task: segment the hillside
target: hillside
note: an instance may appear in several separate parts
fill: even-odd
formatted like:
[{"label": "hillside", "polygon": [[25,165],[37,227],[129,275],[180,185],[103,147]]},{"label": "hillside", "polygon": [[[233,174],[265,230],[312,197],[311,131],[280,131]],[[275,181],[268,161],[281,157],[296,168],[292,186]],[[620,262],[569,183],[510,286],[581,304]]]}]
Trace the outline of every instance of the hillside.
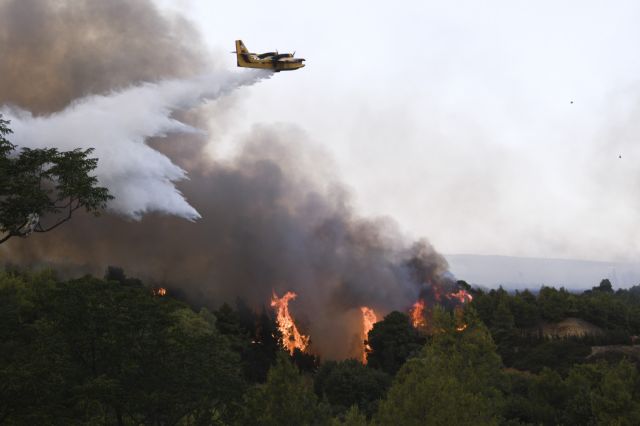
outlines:
[{"label": "hillside", "polygon": [[607,281],[580,294],[545,286],[535,293],[471,289],[458,305],[422,305],[423,310],[393,311],[372,319],[359,339],[365,350],[363,358],[328,360],[311,345],[293,345],[288,335],[297,325],[286,304],[295,295],[273,296],[271,308],[252,309],[244,302],[194,308],[170,288],[154,287],[127,276],[118,268],[109,268],[103,280],[89,276],[71,280],[59,279],[54,271],[0,271],[0,420],[10,425],[37,424],[123,424],[229,425],[246,426],[293,424],[308,425],[485,424],[639,424],[640,402],[639,347],[629,345],[640,332],[640,287],[615,291]]},{"label": "hillside", "polygon": [[456,277],[461,277],[470,283],[490,288],[495,288],[501,285],[506,288],[513,289],[536,289],[543,285],[563,286],[570,289],[581,290],[588,288],[599,282],[602,278],[608,278],[616,288],[626,288],[640,283],[640,263],[605,262],[565,259],[554,259],[464,254],[453,254],[445,256],[450,266],[451,271]]},{"label": "hillside", "polygon": [[543,323],[537,328],[545,338],[566,338],[575,337],[598,336],[602,335],[604,333],[602,329],[586,321],[579,318],[568,318],[556,323]]}]

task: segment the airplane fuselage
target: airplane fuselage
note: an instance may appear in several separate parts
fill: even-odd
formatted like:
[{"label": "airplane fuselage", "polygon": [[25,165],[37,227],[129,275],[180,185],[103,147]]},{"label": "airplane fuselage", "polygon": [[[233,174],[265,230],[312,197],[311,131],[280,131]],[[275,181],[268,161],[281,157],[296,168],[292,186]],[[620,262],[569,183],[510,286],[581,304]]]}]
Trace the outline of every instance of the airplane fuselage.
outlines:
[{"label": "airplane fuselage", "polygon": [[239,67],[270,69],[277,72],[295,70],[304,67],[305,58],[295,58],[293,54],[289,53],[280,54],[276,52],[269,52],[261,54],[257,54],[249,52],[240,39],[236,43],[237,65]]}]

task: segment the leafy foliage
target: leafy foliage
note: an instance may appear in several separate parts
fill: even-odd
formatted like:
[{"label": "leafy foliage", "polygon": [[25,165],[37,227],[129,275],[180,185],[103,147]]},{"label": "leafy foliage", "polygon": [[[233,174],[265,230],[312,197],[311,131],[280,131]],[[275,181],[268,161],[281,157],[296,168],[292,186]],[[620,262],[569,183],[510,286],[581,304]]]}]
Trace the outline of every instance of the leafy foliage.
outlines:
[{"label": "leafy foliage", "polygon": [[[609,280],[603,280],[598,286],[579,294],[569,292],[562,288],[542,287],[536,296],[527,290],[510,294],[501,288],[487,292],[475,291],[472,305],[484,323],[487,324],[498,347],[498,351],[507,366],[539,373],[544,367],[552,368],[565,376],[574,364],[582,362],[591,352],[591,345],[629,344],[640,332],[640,291],[636,288],[614,291]],[[545,334],[545,328],[566,320],[575,323],[585,321],[591,325],[589,329],[572,331],[573,335],[559,337]]]},{"label": "leafy foliage", "polygon": [[[19,153],[15,153],[17,147],[9,142],[6,138],[11,132],[8,121],[0,117],[0,244],[13,237],[24,237],[33,232],[47,232],[54,229],[71,218],[73,212],[81,208],[91,213],[97,214],[106,207],[107,202],[113,198],[106,188],[97,186],[98,182],[97,178],[91,174],[98,164],[98,160],[90,157],[93,149],[78,149],[62,152],[54,148],[38,149],[22,148]],[[45,216],[49,219],[46,224],[41,221]]]},{"label": "leafy foliage", "polygon": [[334,361],[325,362],[316,375],[314,383],[316,394],[327,399],[334,410],[334,414],[343,414],[351,407],[356,407],[359,412],[369,417],[376,411],[378,400],[383,398],[391,381],[391,376],[379,370],[365,366],[359,361],[352,359],[338,362]]},{"label": "leafy foliage", "polygon": [[302,426],[306,425],[325,424],[328,420],[328,412],[325,406],[318,404],[316,396],[313,391],[310,379],[302,376],[296,367],[291,363],[286,354],[281,352],[275,364],[271,369],[268,374],[266,383],[257,385],[249,391],[246,397],[244,415],[240,424],[245,425],[276,426],[288,424]]},{"label": "leafy foliage", "polygon": [[368,365],[373,368],[377,368],[391,375],[395,374],[409,357],[418,353],[426,339],[414,328],[408,315],[395,311],[389,314],[381,321],[376,323],[368,335],[368,343],[371,349],[367,355]]},{"label": "leafy foliage", "polygon": [[396,424],[399,418],[404,425],[420,425],[424,424],[441,425],[484,425],[497,424],[500,416],[502,402],[500,361],[488,331],[481,323],[470,323],[464,332],[456,332],[454,318],[447,313],[441,312],[435,326],[441,331],[424,347],[419,356],[408,360],[398,373],[386,399],[381,404],[375,419],[375,424],[386,425]]},{"label": "leafy foliage", "polygon": [[367,426],[367,420],[365,416],[359,411],[358,407],[354,405],[348,410],[344,416],[340,416],[333,419],[330,426]]},{"label": "leafy foliage", "polygon": [[563,379],[559,374],[549,369],[544,369],[538,376],[515,371],[509,371],[510,383],[511,387],[505,413],[506,417],[514,421],[527,424],[605,424],[634,425],[640,421],[640,382],[637,369],[629,362],[623,361],[616,364],[610,364],[603,362],[592,364],[577,365],[571,368],[567,378]]},{"label": "leafy foliage", "polygon": [[239,299],[236,312],[226,302],[215,312],[218,330],[230,340],[233,348],[241,357],[244,376],[246,380],[252,383],[262,383],[266,381],[268,371],[275,363],[277,355],[282,349],[279,343],[280,335],[274,318],[263,308],[260,313],[254,312]]},{"label": "leafy foliage", "polygon": [[242,395],[244,386],[241,378],[239,358],[230,348],[228,340],[217,331],[214,316],[205,311],[196,313],[183,304],[169,298],[154,297],[149,290],[139,285],[90,278],[61,282],[49,273],[22,276],[7,274],[0,275],[0,399],[0,418],[10,423],[33,424],[50,424],[53,418],[60,424],[85,423],[144,424],[175,424],[180,421],[189,421],[209,424],[231,418]]},{"label": "leafy foliage", "polygon": [[[415,333],[406,315],[395,311],[375,325],[368,338],[373,347],[366,366],[355,360],[319,362],[312,354],[296,353],[292,356],[281,349],[273,317],[267,309],[255,310],[238,301],[235,308],[225,304],[215,311],[197,310],[171,296],[158,297],[139,280],[128,278],[120,268],[109,267],[104,280],[88,277],[67,281],[60,280],[50,271],[31,273],[16,271],[0,273],[0,422],[7,424],[42,424],[309,425],[536,424],[640,424],[640,377],[637,365],[626,360],[603,361],[590,356],[592,344],[606,342],[613,333],[632,333],[636,328],[634,316],[640,303],[640,287],[614,291],[605,283],[580,295],[549,288],[544,296],[526,292],[510,294],[500,288],[486,293],[475,291],[474,303],[452,312],[435,306],[428,337]],[[593,337],[548,338],[528,332],[557,314],[579,316],[595,311],[607,314],[601,323],[606,335]],[[511,366],[505,369],[500,355]]]}]

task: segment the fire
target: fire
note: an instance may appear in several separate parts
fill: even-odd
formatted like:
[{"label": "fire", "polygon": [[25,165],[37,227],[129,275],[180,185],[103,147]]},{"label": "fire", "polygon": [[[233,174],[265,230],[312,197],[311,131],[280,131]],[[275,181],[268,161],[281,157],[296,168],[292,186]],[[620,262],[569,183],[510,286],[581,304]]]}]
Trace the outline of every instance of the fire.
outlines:
[{"label": "fire", "polygon": [[167,293],[167,292],[166,288],[160,287],[159,288],[153,289],[153,293],[155,296],[159,296],[161,297],[166,295]]},{"label": "fire", "polygon": [[[455,325],[456,330],[460,332],[465,330],[468,326],[464,321],[464,309],[462,305],[466,302],[472,300],[472,296],[464,290],[459,290],[458,292],[446,294],[447,299],[455,299],[461,303],[453,309],[456,327]],[[429,332],[427,329],[427,320],[424,315],[425,309],[425,299],[418,299],[412,306],[409,312],[414,329],[415,328],[424,332]]]},{"label": "fire", "polygon": [[369,331],[373,328],[373,326],[377,321],[377,317],[374,311],[368,307],[364,306],[360,308],[363,316],[363,334],[365,343],[364,346],[364,350],[362,356],[362,360],[363,364],[367,364],[367,352],[372,349],[366,341],[367,340]]},{"label": "fire", "polygon": [[473,299],[472,295],[467,292],[466,290],[462,289],[455,293],[451,293],[447,294],[447,298],[452,299],[457,299],[460,303],[464,304],[466,302],[471,302]]},{"label": "fire", "polygon": [[427,324],[424,315],[425,301],[420,299],[414,303],[410,311],[410,315],[412,320],[413,326],[418,329],[425,328]]},{"label": "fire", "polygon": [[459,333],[460,332],[464,331],[468,326],[469,325],[465,322],[464,313],[464,308],[461,306],[459,306],[454,309],[454,318],[456,325],[456,329]]},{"label": "fire", "polygon": [[441,300],[442,292],[442,288],[437,284],[433,284],[432,287],[433,294],[435,299],[435,301],[440,302]]},{"label": "fire", "polygon": [[309,336],[304,335],[299,332],[289,312],[288,305],[289,301],[297,297],[296,293],[289,291],[279,298],[274,291],[271,300],[271,305],[277,312],[277,320],[278,328],[282,334],[283,346],[286,349],[292,354],[296,348],[302,351],[306,349],[309,343]]}]

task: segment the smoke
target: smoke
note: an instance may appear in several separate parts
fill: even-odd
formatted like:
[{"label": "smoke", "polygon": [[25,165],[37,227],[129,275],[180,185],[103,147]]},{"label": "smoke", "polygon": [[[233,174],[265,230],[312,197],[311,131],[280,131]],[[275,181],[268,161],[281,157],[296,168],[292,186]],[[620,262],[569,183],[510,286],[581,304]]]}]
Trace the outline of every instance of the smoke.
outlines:
[{"label": "smoke", "polygon": [[150,137],[164,136],[170,133],[183,133],[197,130],[171,117],[173,111],[188,109],[205,100],[215,99],[242,85],[252,84],[261,79],[271,76],[272,72],[256,70],[239,73],[222,72],[204,77],[165,81],[155,84],[148,83],[108,95],[92,96],[78,100],[62,111],[48,116],[35,117],[26,111],[2,111],[11,122],[14,133],[13,142],[19,146],[33,148],[56,147],[63,150],[95,147],[95,154],[100,160],[96,171],[100,184],[107,187],[115,198],[109,207],[115,212],[137,219],[146,213],[153,211],[176,215],[191,220],[201,217],[174,186],[175,182],[186,179],[186,172],[167,157],[146,144]]},{"label": "smoke", "polygon": [[0,91],[3,103],[9,103],[40,114],[61,110],[73,100],[91,94],[103,93],[128,87],[139,83],[169,78],[183,78],[203,73],[215,66],[204,51],[196,31],[179,15],[163,15],[150,0],[127,1],[71,0],[53,1],[31,0],[0,0],[0,45],[3,49],[0,64]]},{"label": "smoke", "polygon": [[285,124],[255,127],[241,142],[238,156],[229,161],[190,171],[190,179],[179,184],[185,196],[201,212],[202,218],[195,222],[156,214],[147,215],[139,222],[126,221],[110,215],[97,219],[90,216],[77,216],[62,231],[11,242],[9,257],[24,264],[50,263],[67,265],[75,272],[102,273],[106,265],[120,265],[129,274],[183,293],[192,301],[213,306],[240,296],[257,308],[268,303],[273,288],[279,296],[290,289],[299,294],[290,307],[303,331],[311,335],[313,348],[329,359],[355,355],[350,343],[361,328],[360,306],[367,304],[383,315],[393,309],[405,310],[415,301],[424,286],[443,279],[446,263],[425,241],[411,243],[404,238],[390,219],[362,219],[351,209],[349,195],[335,178],[333,168],[307,147],[303,132]]},{"label": "smoke", "polygon": [[[26,239],[14,239],[0,246],[0,258],[26,265],[53,264],[76,273],[102,274],[107,265],[119,265],[129,274],[182,293],[192,301],[213,306],[240,296],[258,308],[268,303],[273,289],[280,295],[291,289],[299,294],[290,306],[303,332],[311,335],[313,348],[326,358],[357,356],[351,343],[360,335],[362,305],[373,307],[381,316],[393,309],[406,310],[430,284],[446,282],[447,263],[425,240],[413,241],[405,237],[390,218],[361,218],[352,207],[349,192],[340,181],[329,157],[295,125],[259,125],[237,142],[237,156],[224,161],[207,160],[202,151],[207,141],[200,129],[207,120],[205,108],[182,112],[206,98],[216,98],[243,84],[251,84],[267,74],[219,72],[203,79],[203,65],[213,61],[198,58],[197,37],[180,18],[162,16],[148,0],[131,3],[125,0],[40,2],[19,0],[0,2],[0,17],[12,25],[0,29],[0,46],[11,50],[10,41],[20,42],[19,54],[2,77],[0,104],[12,103],[37,115],[11,110],[17,143],[30,146],[53,145],[61,147],[94,146],[100,159],[100,179],[117,197],[110,208],[138,221],[110,213],[98,219],[82,213],[56,231]],[[46,74],[47,83],[34,90],[34,80]],[[150,43],[151,48],[140,48],[139,40]],[[24,87],[26,93],[3,88]],[[123,28],[120,18],[130,24]]]}]

